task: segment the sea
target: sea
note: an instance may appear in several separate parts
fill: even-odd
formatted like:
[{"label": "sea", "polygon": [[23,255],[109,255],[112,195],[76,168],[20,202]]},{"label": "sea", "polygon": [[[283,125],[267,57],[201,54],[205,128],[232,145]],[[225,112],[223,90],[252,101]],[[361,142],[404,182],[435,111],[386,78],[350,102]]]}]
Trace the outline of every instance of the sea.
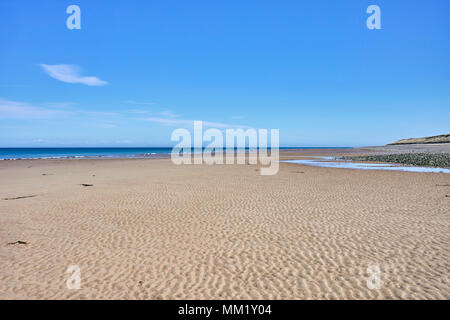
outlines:
[{"label": "sea", "polygon": [[[0,148],[0,160],[34,159],[67,159],[90,158],[169,158],[172,151],[172,147],[65,147],[63,148]],[[343,147],[281,147],[280,150],[285,149],[322,149],[326,148],[341,149],[346,149]]]}]

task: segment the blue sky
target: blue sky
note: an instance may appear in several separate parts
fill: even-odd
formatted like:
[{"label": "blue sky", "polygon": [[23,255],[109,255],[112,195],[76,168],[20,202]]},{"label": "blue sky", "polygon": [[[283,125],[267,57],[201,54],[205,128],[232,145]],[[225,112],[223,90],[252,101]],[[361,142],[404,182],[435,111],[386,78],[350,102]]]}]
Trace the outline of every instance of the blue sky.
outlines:
[{"label": "blue sky", "polygon": [[[193,120],[202,120],[220,128],[239,126],[280,129],[280,145],[285,146],[355,146],[384,144],[402,138],[450,133],[450,4],[448,0],[373,1],[353,0],[263,1],[239,0],[143,1],[57,0],[49,1],[2,0],[0,6],[0,147],[97,146],[171,146],[170,135],[176,127],[185,127]],[[81,30],[68,30],[66,7],[76,3],[81,9]],[[366,7],[376,3],[381,9],[381,30],[368,30]]]}]

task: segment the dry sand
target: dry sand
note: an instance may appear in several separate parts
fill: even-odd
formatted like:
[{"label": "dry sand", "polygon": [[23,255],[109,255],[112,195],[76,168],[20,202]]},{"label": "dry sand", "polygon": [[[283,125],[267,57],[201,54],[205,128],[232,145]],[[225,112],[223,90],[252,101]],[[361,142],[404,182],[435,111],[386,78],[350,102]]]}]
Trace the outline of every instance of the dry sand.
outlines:
[{"label": "dry sand", "polygon": [[[355,170],[312,167],[282,163],[276,176],[261,176],[256,165],[174,166],[169,159],[147,160],[36,160],[0,161],[0,299],[356,299],[450,299],[450,293],[450,174]],[[81,290],[69,290],[66,285],[68,265],[79,265],[81,272]],[[381,287],[377,291],[366,288],[368,265],[378,265],[381,271]],[[284,158],[314,153],[329,155],[329,151],[284,152]],[[9,244],[21,240],[27,244]],[[23,196],[34,197],[4,200]]]}]

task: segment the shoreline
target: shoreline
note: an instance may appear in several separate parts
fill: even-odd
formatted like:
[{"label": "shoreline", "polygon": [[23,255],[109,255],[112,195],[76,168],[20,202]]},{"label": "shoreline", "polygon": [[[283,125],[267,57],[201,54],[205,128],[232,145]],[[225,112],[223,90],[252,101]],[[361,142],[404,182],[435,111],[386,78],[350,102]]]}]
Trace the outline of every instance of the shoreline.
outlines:
[{"label": "shoreline", "polygon": [[[141,153],[133,154],[135,153],[123,154],[124,155],[110,153],[105,155],[70,155],[52,156],[28,157],[0,158],[0,160],[30,160],[49,159],[53,160],[62,159],[131,159],[135,159],[170,158],[171,152],[151,152],[153,153],[147,152],[149,153]],[[325,148],[321,147],[282,147],[278,149],[281,151],[296,150],[320,150],[324,149],[329,150],[352,149],[348,147],[329,147]],[[0,152],[3,149],[18,149],[23,150],[30,149],[34,150],[47,149],[69,150],[74,149],[81,149],[79,148],[0,148]],[[99,148],[104,150],[106,149],[115,150],[119,149],[123,150],[142,149],[152,149],[150,148]],[[153,148],[156,149],[169,149],[166,151],[171,151],[173,148]],[[83,148],[92,150],[99,149],[97,148]],[[246,153],[248,153],[250,149],[245,149]],[[198,153],[199,152],[193,151],[192,154]],[[267,149],[270,150],[270,147]]]},{"label": "shoreline", "polygon": [[[383,161],[384,156],[394,155],[398,156],[412,154],[419,151],[418,155],[429,154],[432,156],[437,153],[450,154],[450,144],[437,144],[432,148],[432,152],[427,152],[431,149],[426,145],[418,145],[413,149],[409,149],[402,145],[400,147],[396,144],[393,148],[391,146],[365,147],[357,148],[335,147],[331,148],[311,147],[305,148],[300,147],[296,148],[287,147],[279,150],[279,162],[294,161],[300,162],[307,160],[313,160],[324,161],[319,158],[334,158],[325,161],[330,162],[334,161],[337,165],[341,162],[354,163],[353,168],[351,165],[346,168],[343,166],[329,166],[334,168],[345,169],[358,169],[358,160],[374,166],[380,164],[418,168],[423,168],[425,173],[429,169],[435,168],[442,169],[445,173],[450,167],[445,166],[410,163],[406,161],[401,162],[389,161]],[[170,154],[163,154],[161,153],[150,156],[84,156],[62,157],[27,158],[9,159],[0,159],[0,163],[4,162],[29,161],[53,161],[96,160],[102,161],[111,160],[146,160],[171,159]],[[314,164],[305,164],[304,165],[323,167],[320,163]],[[249,155],[249,150],[246,150],[245,154]],[[249,161],[246,156],[246,163]],[[365,170],[373,168],[366,168]]]}]

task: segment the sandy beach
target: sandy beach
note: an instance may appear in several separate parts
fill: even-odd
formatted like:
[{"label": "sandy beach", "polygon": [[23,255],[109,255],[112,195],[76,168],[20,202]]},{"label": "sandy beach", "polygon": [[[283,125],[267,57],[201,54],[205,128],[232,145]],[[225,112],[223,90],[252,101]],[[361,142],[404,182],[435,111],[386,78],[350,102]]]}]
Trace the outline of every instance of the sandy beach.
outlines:
[{"label": "sandy beach", "polygon": [[[450,299],[450,175],[441,173],[420,173],[322,168],[281,162],[279,173],[273,176],[260,176],[259,165],[173,165],[170,159],[81,159],[77,160],[34,160],[0,161],[0,299]],[[347,154],[355,151],[308,150],[282,153],[282,160],[297,156]],[[70,291],[65,283],[71,274],[66,272],[70,265],[78,265],[81,273],[81,289]],[[381,280],[379,289],[368,289],[368,266],[378,266]]]}]

